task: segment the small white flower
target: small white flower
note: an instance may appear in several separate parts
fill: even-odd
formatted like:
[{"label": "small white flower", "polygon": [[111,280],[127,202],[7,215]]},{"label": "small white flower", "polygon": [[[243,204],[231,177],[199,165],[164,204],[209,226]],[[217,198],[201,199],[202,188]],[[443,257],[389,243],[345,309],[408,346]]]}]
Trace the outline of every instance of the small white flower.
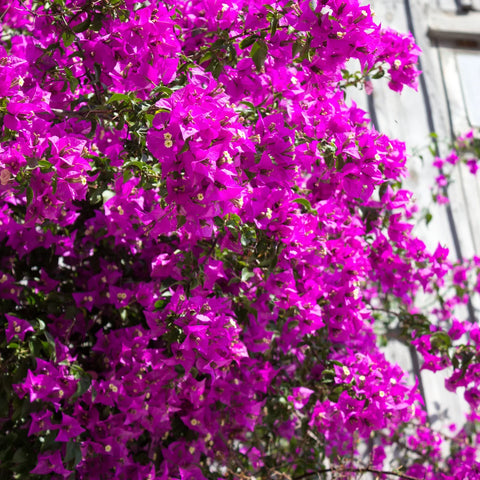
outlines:
[{"label": "small white flower", "polygon": [[331,15],[333,14],[333,10],[328,6],[324,6],[321,10],[320,13],[323,15]]}]

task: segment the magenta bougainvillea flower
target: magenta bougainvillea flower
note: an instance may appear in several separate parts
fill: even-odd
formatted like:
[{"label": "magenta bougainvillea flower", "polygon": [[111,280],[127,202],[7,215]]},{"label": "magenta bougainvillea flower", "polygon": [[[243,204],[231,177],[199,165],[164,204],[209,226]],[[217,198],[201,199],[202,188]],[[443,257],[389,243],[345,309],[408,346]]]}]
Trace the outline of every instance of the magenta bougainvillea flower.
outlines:
[{"label": "magenta bougainvillea flower", "polygon": [[[88,2],[83,0],[13,2],[0,6],[3,29],[0,46],[0,317],[5,333],[0,342],[2,376],[0,398],[0,477],[7,478],[182,480],[254,478],[304,478],[328,472],[339,478],[352,479],[368,472],[423,480],[476,478],[478,439],[472,425],[479,421],[480,389],[479,327],[461,316],[472,295],[480,293],[480,258],[453,263],[442,245],[431,253],[413,231],[416,210],[411,193],[400,186],[406,171],[405,145],[373,130],[366,112],[345,100],[345,89],[355,82],[371,92],[373,82],[385,75],[392,90],[417,87],[419,49],[411,37],[377,25],[369,7],[356,0],[282,1],[264,4],[247,1]],[[462,387],[471,410],[467,426],[446,439],[429,426],[418,388],[399,367],[387,361],[378,344],[399,338],[420,353],[423,370],[451,369],[445,386],[452,392]],[[438,203],[446,202],[451,168],[464,164],[475,174],[479,158],[474,133],[461,136],[450,154],[433,162],[439,171],[432,194]],[[361,66],[354,82],[345,64],[352,59]],[[424,309],[415,299],[424,295],[434,300]],[[389,462],[396,451],[404,463]]]},{"label": "magenta bougainvillea flower", "polygon": [[34,330],[31,324],[27,321],[12,315],[7,315],[5,315],[6,320],[7,318],[8,325],[5,331],[7,341],[10,341],[16,337],[21,341],[24,341],[27,332],[33,332]]}]

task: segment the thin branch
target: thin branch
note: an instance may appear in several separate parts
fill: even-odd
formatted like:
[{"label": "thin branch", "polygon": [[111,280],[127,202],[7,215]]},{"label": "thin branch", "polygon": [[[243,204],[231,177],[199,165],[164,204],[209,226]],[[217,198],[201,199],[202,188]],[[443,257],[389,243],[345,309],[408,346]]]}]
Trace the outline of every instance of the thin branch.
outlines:
[{"label": "thin branch", "polygon": [[4,11],[0,16],[0,21],[2,21],[5,16],[10,8],[11,8],[11,4],[9,4]]},{"label": "thin branch", "polygon": [[341,467],[339,468],[331,468],[318,470],[300,475],[301,476],[292,477],[292,480],[299,480],[304,479],[317,474],[334,472],[339,473],[343,472],[366,473],[373,473],[377,474],[395,476],[398,478],[406,480],[423,480],[412,476],[393,471],[388,471],[367,467],[363,468],[347,467]]}]

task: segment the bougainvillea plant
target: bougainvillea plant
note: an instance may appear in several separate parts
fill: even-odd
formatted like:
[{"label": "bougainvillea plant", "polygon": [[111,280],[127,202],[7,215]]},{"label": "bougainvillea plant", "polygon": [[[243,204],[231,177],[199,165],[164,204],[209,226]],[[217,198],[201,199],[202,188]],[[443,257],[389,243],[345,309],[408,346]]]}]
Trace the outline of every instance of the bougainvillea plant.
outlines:
[{"label": "bougainvillea plant", "polygon": [[[364,111],[345,101],[345,91],[384,77],[394,91],[416,86],[418,49],[410,35],[400,35],[373,22],[371,9],[355,0],[280,1],[267,4],[247,1],[15,0],[0,2],[2,33],[0,41],[0,323],[0,479],[102,479],[149,480],[358,478],[364,474],[385,478],[461,480],[480,478],[476,456],[480,398],[480,326],[455,317],[455,307],[479,292],[480,259],[452,266],[443,247],[430,253],[413,232],[411,193],[401,188],[406,160],[404,145],[373,130]],[[426,369],[454,368],[447,388],[463,387],[471,410],[466,426],[448,435],[430,428],[416,385],[409,385],[405,371],[384,359],[377,333],[379,324],[419,350]],[[414,301],[418,293],[431,295],[436,307],[421,312]],[[353,75],[345,68],[347,60],[356,59],[360,71]]]}]

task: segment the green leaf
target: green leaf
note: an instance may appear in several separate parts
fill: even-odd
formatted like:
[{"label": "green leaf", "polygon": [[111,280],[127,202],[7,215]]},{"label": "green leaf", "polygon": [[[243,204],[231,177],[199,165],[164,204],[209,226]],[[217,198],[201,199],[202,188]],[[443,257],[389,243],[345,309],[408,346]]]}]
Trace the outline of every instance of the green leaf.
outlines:
[{"label": "green leaf", "polygon": [[383,69],[379,69],[375,74],[373,74],[371,78],[375,79],[379,79],[383,77],[385,75],[385,71]]},{"label": "green leaf", "polygon": [[233,213],[229,214],[228,215],[228,219],[226,220],[234,222],[235,225],[239,226],[241,223],[241,217],[236,214]]},{"label": "green leaf", "polygon": [[458,369],[460,365],[459,362],[459,361],[456,355],[455,355],[451,358],[452,366],[455,368],[453,369]]},{"label": "green leaf", "polygon": [[433,217],[433,216],[430,212],[429,210],[425,215],[425,221],[427,226],[431,221]]},{"label": "green leaf", "polygon": [[92,30],[99,32],[102,26],[102,24],[104,16],[103,14],[96,12],[94,15],[94,17],[91,26]]},{"label": "green leaf", "polygon": [[437,349],[440,350],[445,350],[449,348],[451,346],[452,342],[450,336],[445,332],[441,331],[433,333],[430,337],[430,341],[432,346]]},{"label": "green leaf", "polygon": [[102,65],[94,61],[95,82],[100,82],[101,75],[102,71]]},{"label": "green leaf", "polygon": [[183,146],[181,150],[180,149],[180,153],[183,153],[189,150],[190,146],[189,148],[189,142],[190,138],[186,138],[188,139],[185,141]]},{"label": "green leaf", "polygon": [[[87,375],[83,368],[79,365],[74,363],[70,366],[70,370],[76,379],[79,379]],[[58,363],[61,365],[70,365],[70,360],[65,360],[61,362]]]},{"label": "green leaf", "polygon": [[128,95],[119,93],[114,93],[109,99],[106,104],[110,104],[114,102],[121,102],[125,101],[131,103],[132,103],[132,101],[130,97]]},{"label": "green leaf", "polygon": [[158,300],[157,300],[154,305],[156,310],[159,311],[163,310],[166,307],[170,300],[167,298],[162,298]]},{"label": "green leaf", "polygon": [[304,46],[304,43],[300,40],[298,40],[293,43],[292,44],[292,58],[295,58],[302,50]]},{"label": "green leaf", "polygon": [[255,276],[255,274],[246,267],[245,266],[242,270],[241,275],[241,280],[244,282],[248,281],[251,278]]},{"label": "green leaf", "polygon": [[333,402],[338,402],[341,393],[349,388],[349,384],[341,384],[337,386],[328,394],[328,399]]},{"label": "green leaf", "polygon": [[133,160],[130,160],[123,166],[128,167],[133,167],[131,166],[138,168],[139,170],[143,170],[144,169],[146,165],[140,160],[136,160],[132,159]]},{"label": "green leaf", "polygon": [[32,190],[31,186],[27,186],[26,191],[26,192],[27,207],[32,203],[34,195],[33,188]]},{"label": "green leaf", "polygon": [[299,324],[299,321],[297,320],[293,320],[289,322],[287,326],[288,330],[291,331],[296,328]]},{"label": "green leaf", "polygon": [[69,47],[73,42],[75,39],[75,35],[72,33],[68,31],[64,31],[62,34],[62,36],[63,42],[65,47]]},{"label": "green leaf", "polygon": [[86,135],[87,138],[92,139],[95,134],[95,133],[97,126],[97,120],[94,118],[90,119],[91,129]]},{"label": "green leaf", "polygon": [[122,10],[118,10],[118,17],[122,22],[126,22],[128,21],[130,16],[130,12],[129,10],[121,9]]},{"label": "green leaf", "polygon": [[79,83],[79,80],[74,76],[72,72],[68,67],[64,67],[65,74],[70,87],[71,93],[74,93]]},{"label": "green leaf", "polygon": [[313,208],[308,200],[304,198],[296,198],[298,199],[294,199],[293,202],[301,205],[305,208],[307,212],[311,214],[316,215],[318,214],[317,210]]},{"label": "green leaf", "polygon": [[27,451],[23,448],[18,448],[15,452],[13,456],[12,461],[15,463],[24,463],[28,460],[28,456]]},{"label": "green leaf", "polygon": [[321,383],[327,384],[334,383],[334,380],[336,376],[335,371],[332,369],[325,369],[322,373]]},{"label": "green leaf", "polygon": [[67,444],[66,453],[64,459],[65,463],[73,462],[75,466],[82,460],[82,455],[80,445],[76,442],[72,440],[68,440],[70,441]]},{"label": "green leaf", "polygon": [[271,33],[272,37],[276,32],[278,27],[279,20],[276,14],[275,13],[271,22]]},{"label": "green leaf", "polygon": [[253,45],[251,51],[251,57],[256,67],[257,71],[260,71],[264,66],[264,65],[268,51],[268,48],[266,44],[263,40],[257,40]]},{"label": "green leaf", "polygon": [[40,330],[41,331],[45,330],[46,326],[46,325],[44,321],[40,319],[36,319],[37,325],[35,326],[36,330]]},{"label": "green leaf", "polygon": [[174,366],[174,368],[177,374],[181,377],[183,377],[185,374],[185,369],[182,365],[178,364]]},{"label": "green leaf", "polygon": [[242,49],[248,48],[250,46],[255,42],[258,37],[256,34],[250,36],[245,38],[240,42],[239,47]]},{"label": "green leaf", "polygon": [[199,63],[200,64],[201,64],[205,62],[210,60],[212,57],[212,52],[210,51],[208,51],[200,58]]},{"label": "green leaf", "polygon": [[125,183],[134,176],[133,172],[131,170],[125,169],[123,171],[123,179],[124,183]]},{"label": "green leaf", "polygon": [[117,123],[115,125],[115,129],[118,130],[122,130],[124,127],[126,122],[125,115],[120,115],[119,114]]},{"label": "green leaf", "polygon": [[383,182],[379,189],[379,198],[382,199],[382,198],[385,194],[388,188],[389,184],[388,182]]},{"label": "green leaf", "polygon": [[90,376],[86,375],[83,375],[79,380],[77,384],[77,388],[75,393],[74,394],[71,398],[72,401],[75,400],[80,397],[89,390],[91,384],[91,380]]},{"label": "green leaf", "polygon": [[89,15],[83,22],[72,27],[73,32],[78,33],[80,33],[86,31],[89,27],[91,23],[91,19]]},{"label": "green leaf", "polygon": [[173,90],[172,89],[165,86],[161,86],[156,88],[159,92],[163,94],[164,98],[168,98],[169,97],[173,94]]},{"label": "green leaf", "polygon": [[73,78],[69,83],[71,93],[75,93],[75,91],[79,83],[78,79],[77,78]]},{"label": "green leaf", "polygon": [[308,210],[312,210],[312,207],[310,203],[307,199],[303,198],[296,198],[298,199],[294,199],[293,202],[299,204],[303,206]]},{"label": "green leaf", "polygon": [[42,173],[47,173],[53,169],[53,165],[47,160],[43,159],[40,159],[38,162],[38,166],[39,166]]},{"label": "green leaf", "polygon": [[186,216],[182,215],[177,215],[177,229],[180,229],[186,222]]},{"label": "green leaf", "polygon": [[101,194],[103,202],[104,203],[108,202],[107,201],[115,196],[115,192],[114,192],[111,190],[105,189],[107,190],[102,191]]},{"label": "green leaf", "polygon": [[[56,355],[55,353],[56,351],[56,345],[55,340],[52,335],[49,332],[45,331],[43,333],[46,339],[46,342],[42,342],[42,343],[47,350],[50,357],[50,358],[54,359]],[[47,344],[46,346],[43,344]]]}]

